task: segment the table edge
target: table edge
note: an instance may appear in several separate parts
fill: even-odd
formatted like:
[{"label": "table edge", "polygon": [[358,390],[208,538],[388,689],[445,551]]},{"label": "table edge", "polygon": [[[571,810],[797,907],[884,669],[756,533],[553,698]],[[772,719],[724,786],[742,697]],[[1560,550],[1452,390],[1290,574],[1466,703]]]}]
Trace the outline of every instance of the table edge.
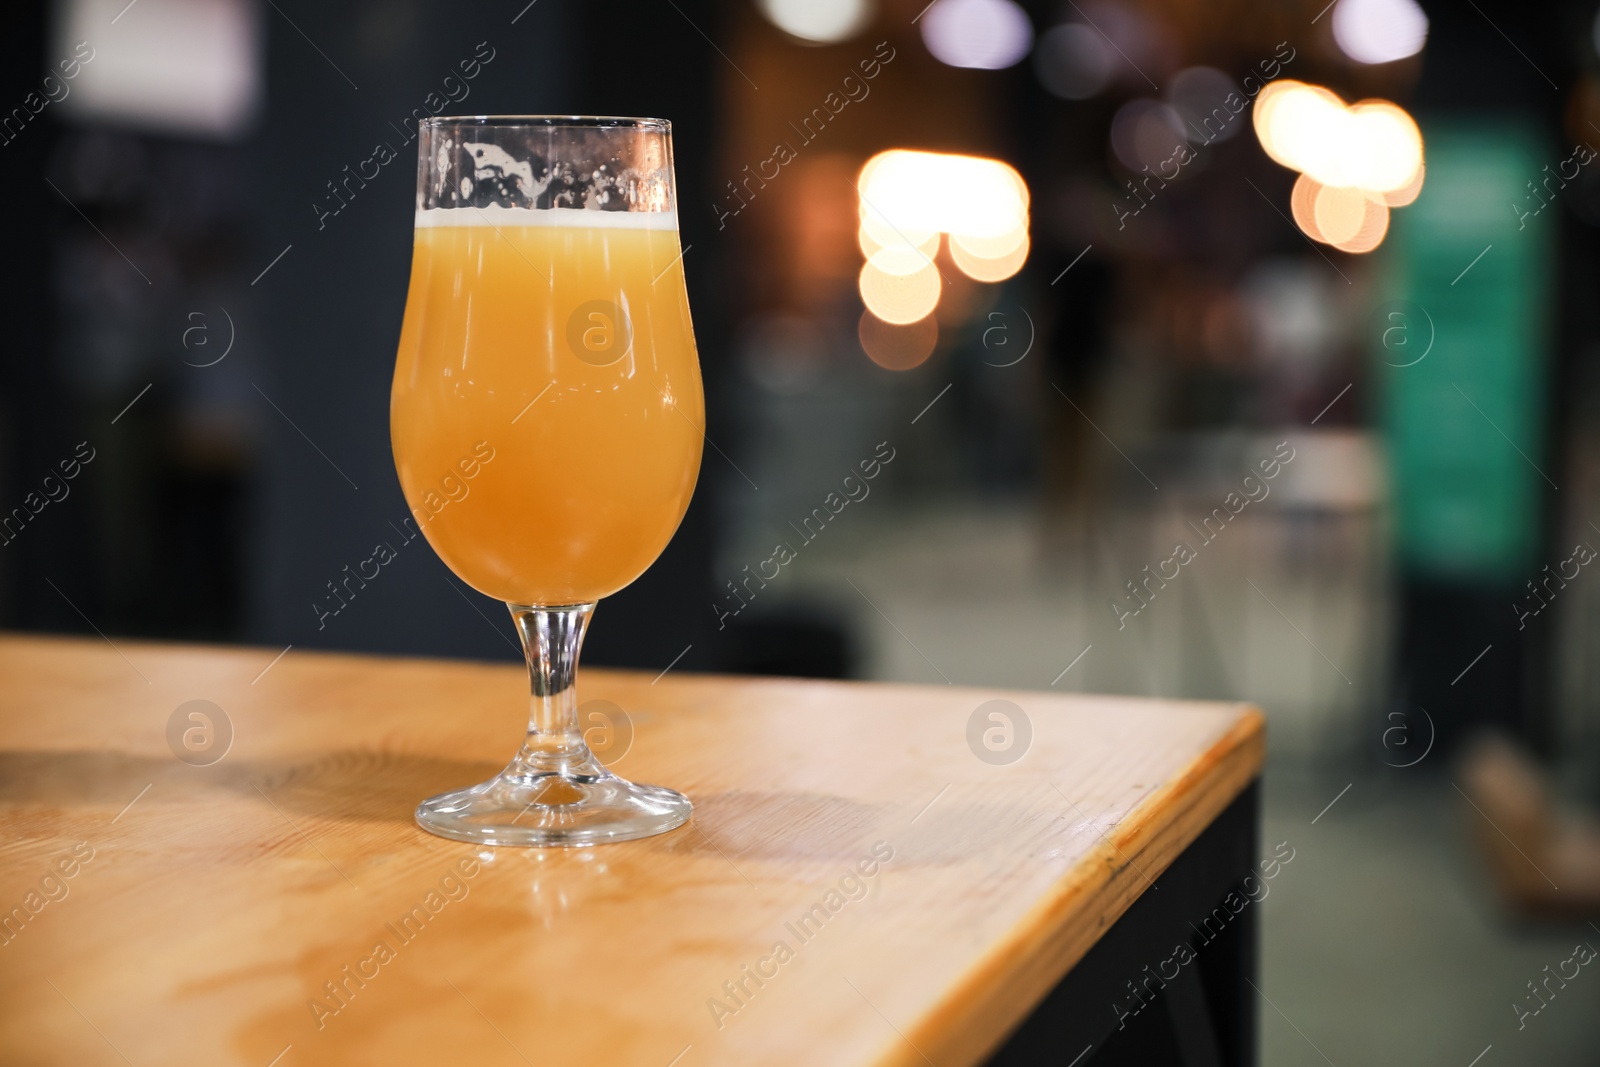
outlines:
[{"label": "table edge", "polygon": [[[905,1032],[905,1040],[890,1043],[872,1067],[924,1067],[929,1059],[943,1067],[973,1067],[992,1054],[1054,987],[1145,891],[1148,877],[1152,883],[1261,772],[1265,757],[1265,717],[1253,703],[1233,703],[1240,714],[1227,731],[1177,775],[1147,795],[1059,881]],[[1177,804],[1175,817],[1159,822],[1154,817],[1158,808]]]}]

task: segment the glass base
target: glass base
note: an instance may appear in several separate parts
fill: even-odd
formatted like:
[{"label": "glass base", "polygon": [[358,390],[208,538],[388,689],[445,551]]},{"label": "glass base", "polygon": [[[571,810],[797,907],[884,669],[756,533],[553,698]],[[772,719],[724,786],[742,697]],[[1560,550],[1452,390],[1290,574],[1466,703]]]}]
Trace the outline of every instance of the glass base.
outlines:
[{"label": "glass base", "polygon": [[583,846],[642,838],[670,831],[688,820],[693,807],[686,796],[664,787],[631,783],[607,771],[586,745],[578,720],[575,683],[578,655],[594,603],[544,606],[508,604],[528,661],[532,701],[527,739],[513,761],[496,778],[476,786],[431,797],[416,807],[415,820],[423,830],[454,840],[490,846]]},{"label": "glass base", "polygon": [[479,785],[434,796],[422,802],[415,811],[416,822],[426,831],[455,840],[494,846],[574,847],[629,840],[660,834],[684,824],[693,809],[688,797],[665,787],[631,783],[593,764],[599,773],[562,773],[518,774],[509,771]]}]

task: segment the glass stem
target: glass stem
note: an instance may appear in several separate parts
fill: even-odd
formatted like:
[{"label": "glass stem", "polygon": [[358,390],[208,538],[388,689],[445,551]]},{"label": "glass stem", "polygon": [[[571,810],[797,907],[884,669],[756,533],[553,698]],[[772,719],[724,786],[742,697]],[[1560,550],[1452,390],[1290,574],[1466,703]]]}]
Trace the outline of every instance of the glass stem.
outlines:
[{"label": "glass stem", "polygon": [[509,772],[522,775],[558,774],[564,777],[591,777],[605,774],[585,744],[578,717],[576,673],[583,640],[595,603],[560,606],[508,605],[523,646],[530,678],[531,704],[527,737]]}]

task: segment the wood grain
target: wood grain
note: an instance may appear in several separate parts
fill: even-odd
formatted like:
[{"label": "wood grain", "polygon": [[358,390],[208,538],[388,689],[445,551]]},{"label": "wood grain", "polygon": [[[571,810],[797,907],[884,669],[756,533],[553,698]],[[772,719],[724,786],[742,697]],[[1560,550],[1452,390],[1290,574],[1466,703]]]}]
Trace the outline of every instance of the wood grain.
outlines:
[{"label": "wood grain", "polygon": [[[967,1065],[979,1062],[1259,770],[1265,746],[1261,715],[1249,706],[932,687],[584,671],[582,698],[611,700],[632,718],[634,739],[617,772],[687,791],[697,806],[691,824],[655,839],[583,850],[481,850],[425,835],[410,820],[420,797],[487,778],[518,746],[526,682],[515,667],[308,653],[139,643],[2,637],[0,647],[0,905],[11,924],[0,931],[0,1061],[6,1064],[275,1065],[554,1064],[690,1067],[706,1064]],[[1011,699],[1032,722],[1032,745],[1016,764],[991,767],[967,748],[967,720],[981,702]],[[222,707],[235,731],[227,756],[203,768],[176,759],[166,738],[174,708],[198,698]]]}]

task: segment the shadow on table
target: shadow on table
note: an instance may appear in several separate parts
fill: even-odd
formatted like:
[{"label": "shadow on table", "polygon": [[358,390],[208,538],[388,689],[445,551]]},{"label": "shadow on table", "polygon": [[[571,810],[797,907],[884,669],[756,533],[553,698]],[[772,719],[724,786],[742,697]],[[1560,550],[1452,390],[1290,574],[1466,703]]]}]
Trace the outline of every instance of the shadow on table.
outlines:
[{"label": "shadow on table", "polygon": [[416,803],[425,796],[487,779],[501,768],[496,764],[345,748],[300,762],[291,758],[257,761],[224,759],[210,766],[189,766],[172,758],[88,750],[0,752],[0,803],[60,808],[109,807],[115,814],[149,788],[153,799],[171,800],[175,792],[189,803],[204,803],[207,793],[225,793],[267,800],[289,813],[350,822],[411,824]]}]

